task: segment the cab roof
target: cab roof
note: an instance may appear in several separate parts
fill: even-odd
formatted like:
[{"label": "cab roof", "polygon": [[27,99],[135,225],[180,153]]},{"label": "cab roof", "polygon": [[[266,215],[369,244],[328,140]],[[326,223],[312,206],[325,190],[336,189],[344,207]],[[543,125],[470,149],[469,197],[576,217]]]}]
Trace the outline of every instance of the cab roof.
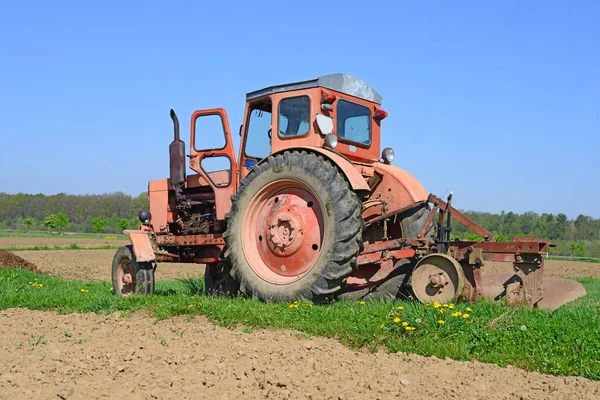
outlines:
[{"label": "cab roof", "polygon": [[254,99],[266,95],[275,93],[319,87],[323,87],[355,97],[376,103],[381,105],[382,99],[381,95],[365,82],[353,75],[342,73],[335,73],[322,76],[315,79],[273,86],[247,93],[246,100]]}]

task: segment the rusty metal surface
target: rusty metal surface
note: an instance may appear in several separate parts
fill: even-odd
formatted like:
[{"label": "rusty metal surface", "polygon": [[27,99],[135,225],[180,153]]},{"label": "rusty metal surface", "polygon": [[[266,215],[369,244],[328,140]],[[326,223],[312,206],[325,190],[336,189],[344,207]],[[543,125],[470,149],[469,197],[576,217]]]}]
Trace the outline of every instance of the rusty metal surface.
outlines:
[{"label": "rusty metal surface", "polygon": [[129,238],[133,246],[134,253],[137,261],[140,262],[150,262],[155,261],[155,256],[148,232],[141,230],[125,230],[124,232]]},{"label": "rusty metal surface", "polygon": [[200,234],[196,235],[183,235],[179,236],[169,235],[157,235],[156,239],[156,243],[160,246],[184,246],[207,245],[225,245],[225,241],[221,236],[221,234]]},{"label": "rusty metal surface", "polygon": [[431,303],[436,301],[442,303],[447,303],[456,300],[462,296],[465,285],[465,278],[462,266],[453,258],[444,254],[431,254],[420,260],[413,271],[412,280],[412,286],[415,296],[423,303]]},{"label": "rusty metal surface", "polygon": [[[494,237],[491,233],[481,226],[477,224],[468,217],[457,210],[453,207],[449,207],[452,214],[452,218],[456,220],[463,225],[477,234],[483,237],[488,237],[490,241],[494,241]],[[428,201],[434,204],[439,206],[440,210],[447,211],[448,207],[448,204],[433,194],[429,194]]]}]

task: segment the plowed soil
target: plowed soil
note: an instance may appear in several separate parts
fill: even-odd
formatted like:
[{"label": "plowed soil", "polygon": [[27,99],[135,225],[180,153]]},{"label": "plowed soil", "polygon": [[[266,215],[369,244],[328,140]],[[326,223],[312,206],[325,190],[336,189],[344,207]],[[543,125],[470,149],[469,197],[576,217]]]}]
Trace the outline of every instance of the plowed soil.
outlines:
[{"label": "plowed soil", "polygon": [[[19,251],[15,253],[37,266],[43,272],[66,279],[75,280],[85,280],[106,281],[110,280],[110,267],[116,250],[58,250],[54,251]],[[590,277],[600,277],[600,263],[586,263],[582,262],[547,260],[545,264],[545,276],[553,278]],[[162,280],[201,275],[205,272],[202,265],[190,264],[163,263],[158,266],[156,273],[158,279]],[[511,272],[512,268],[510,263],[486,262],[483,273]]]},{"label": "plowed soil", "polygon": [[14,247],[21,248],[30,248],[36,246],[44,246],[55,247],[53,246],[67,247],[72,244],[76,244],[81,247],[86,248],[90,248],[106,246],[122,246],[130,243],[127,238],[110,239],[98,238],[73,238],[66,234],[62,236],[37,238],[33,237],[0,237],[0,248],[10,248]]},{"label": "plowed soil", "polygon": [[600,398],[600,383],[576,377],[557,377],[525,372],[512,367],[502,368],[495,365],[383,353],[372,354],[353,351],[332,340],[319,338],[305,339],[295,332],[264,330],[249,333],[217,327],[203,318],[188,319],[183,317],[158,322],[139,314],[129,318],[88,314],[60,315],[50,312],[13,309],[0,312],[0,399],[83,399],[102,398],[165,399],[169,398],[252,399],[272,398],[325,399],[451,398],[470,399],[590,399]]}]

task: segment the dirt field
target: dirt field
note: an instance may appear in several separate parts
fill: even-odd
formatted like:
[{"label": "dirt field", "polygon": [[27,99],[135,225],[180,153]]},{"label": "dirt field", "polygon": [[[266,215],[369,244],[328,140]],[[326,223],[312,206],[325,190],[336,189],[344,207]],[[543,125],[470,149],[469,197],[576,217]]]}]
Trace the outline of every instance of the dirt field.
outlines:
[{"label": "dirt field", "polygon": [[[353,351],[330,339],[317,338],[307,339],[295,332],[278,330],[263,330],[250,333],[220,328],[203,318],[180,317],[159,322],[141,312],[129,318],[88,314],[59,315],[53,312],[12,309],[0,312],[0,399],[39,398],[43,399],[112,398],[118,397],[141,398],[291,398],[317,399],[392,398],[538,399],[600,399],[600,383],[577,377],[556,377],[474,362],[461,362],[410,355],[360,352]],[[68,279],[108,281],[114,250],[69,250],[65,251],[22,251],[15,253],[39,267],[42,272]],[[600,276],[600,265],[565,261],[547,261],[545,275],[553,277]],[[203,266],[186,264],[161,264],[157,270],[157,280],[203,275]],[[487,263],[486,272],[506,271],[509,265]]]},{"label": "dirt field", "polygon": [[92,238],[73,238],[68,235],[63,236],[49,237],[43,237],[39,238],[33,237],[0,237],[0,249],[5,248],[10,248],[14,247],[21,248],[30,248],[36,246],[47,246],[52,247],[54,246],[67,247],[72,244],[76,244],[81,247],[86,248],[100,247],[109,245],[112,246],[122,246],[130,243],[128,239],[106,239],[100,238],[96,239]]},{"label": "dirt field", "polygon": [[[115,250],[58,250],[54,251],[20,251],[15,253],[37,266],[42,272],[72,280],[83,280],[106,281],[110,280],[110,268]],[[545,276],[553,278],[578,277],[600,277],[600,264],[579,262],[547,260],[545,266]],[[205,267],[194,264],[185,264],[161,263],[157,269],[156,274],[158,280],[163,280],[203,275]],[[484,273],[507,272],[511,271],[511,265],[506,263],[489,263],[485,264]]]},{"label": "dirt field", "polygon": [[129,318],[88,314],[78,315],[59,315],[49,312],[13,309],[0,312],[0,399],[37,398],[44,399],[137,398],[217,398],[222,399],[245,398],[382,399],[386,398],[537,399],[592,399],[600,397],[600,383],[576,377],[556,377],[527,372],[514,368],[501,368],[494,365],[382,353],[370,354],[353,351],[332,340],[318,338],[306,339],[293,332],[268,330],[249,333],[217,327],[203,318],[187,319],[183,317],[155,323],[152,318],[136,315]]},{"label": "dirt field", "polygon": [[[35,265],[44,273],[70,280],[79,280],[110,281],[112,260],[116,250],[54,250],[50,251],[19,251],[14,253]],[[156,271],[156,280],[165,280],[202,275],[204,274],[204,265],[192,264],[160,263]]]}]

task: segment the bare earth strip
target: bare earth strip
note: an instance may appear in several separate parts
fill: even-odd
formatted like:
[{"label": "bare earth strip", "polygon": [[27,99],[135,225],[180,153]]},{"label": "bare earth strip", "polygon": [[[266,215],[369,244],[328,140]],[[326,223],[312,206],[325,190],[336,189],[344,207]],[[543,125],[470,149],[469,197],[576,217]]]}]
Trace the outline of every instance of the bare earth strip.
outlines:
[{"label": "bare earth strip", "polygon": [[[15,254],[36,265],[41,272],[69,280],[111,281],[111,266],[116,250],[53,250],[51,251],[20,251]],[[169,280],[187,277],[204,275],[204,266],[195,264],[160,263],[156,271],[156,280]]]},{"label": "bare earth strip", "polygon": [[106,246],[122,246],[130,243],[127,238],[110,239],[98,238],[73,238],[68,235],[62,236],[37,238],[35,237],[0,237],[0,248],[11,248],[15,247],[20,248],[31,248],[37,246],[44,246],[55,247],[53,246],[67,247],[72,244],[76,244],[81,247],[86,248],[90,248]]},{"label": "bare earth strip", "polygon": [[[70,280],[110,281],[111,262],[116,250],[57,250],[55,251],[20,251],[15,253],[38,267],[42,272]],[[545,276],[554,278],[577,277],[600,277],[600,264],[579,262],[547,260],[545,264]],[[157,269],[156,276],[158,280],[164,280],[203,275],[205,266],[193,264],[160,263]],[[502,263],[486,262],[483,273],[510,272],[513,266],[509,263]]]},{"label": "bare earth strip", "polygon": [[0,312],[0,399],[37,398],[41,399],[144,398],[213,398],[224,399],[243,398],[384,399],[388,398],[535,399],[591,399],[600,397],[600,383],[577,377],[555,377],[487,364],[381,353],[373,354],[353,351],[330,339],[317,338],[307,339],[296,333],[288,331],[263,330],[249,333],[217,327],[202,317],[190,319],[182,317],[157,322],[140,314],[127,318],[89,314],[59,315],[52,312],[12,309]]}]

